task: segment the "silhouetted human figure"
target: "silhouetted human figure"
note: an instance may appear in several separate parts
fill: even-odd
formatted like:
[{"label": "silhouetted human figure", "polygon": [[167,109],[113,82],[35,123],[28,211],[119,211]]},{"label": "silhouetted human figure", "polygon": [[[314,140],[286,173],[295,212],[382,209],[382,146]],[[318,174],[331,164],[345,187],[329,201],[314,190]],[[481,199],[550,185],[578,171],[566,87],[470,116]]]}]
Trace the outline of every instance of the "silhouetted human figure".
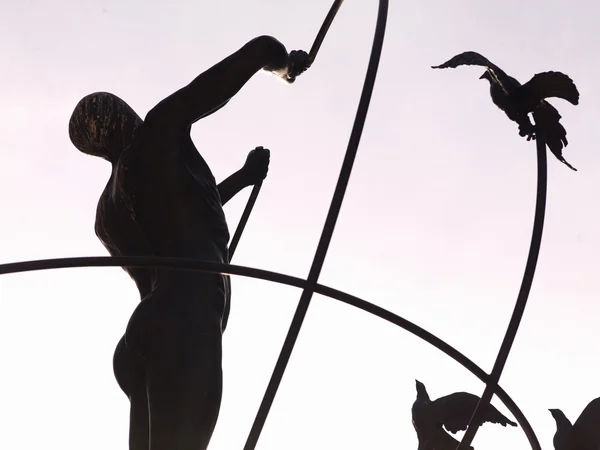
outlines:
[{"label": "silhouetted human figure", "polygon": [[[416,380],[417,397],[412,407],[412,419],[419,441],[419,450],[456,450],[459,442],[445,431],[444,427],[453,434],[467,429],[471,417],[480,399],[478,396],[464,392],[457,392],[431,401],[424,384]],[[504,426],[518,426],[515,422],[511,421],[498,411],[493,405],[489,404],[486,408],[483,417],[483,422],[495,423]]]},{"label": "silhouetted human figure", "polygon": [[[520,135],[534,140],[537,133],[543,137],[548,147],[557,158],[571,169],[577,170],[562,157],[562,149],[567,146],[566,131],[560,123],[561,116],[555,108],[544,99],[554,97],[565,99],[576,106],[579,101],[579,93],[573,81],[565,74],[558,72],[545,72],[534,75],[532,79],[523,85],[516,79],[507,75],[504,71],[481,55],[472,51],[468,51],[455,56],[446,62],[432,68],[455,68],[462,65],[470,65],[485,66],[487,71],[479,78],[489,80],[491,97],[495,105],[505,112],[509,119],[516,122],[519,126]],[[529,118],[528,113],[533,113],[535,128]]]},{"label": "silhouetted human figure", "polygon": [[[112,165],[112,174],[98,204],[95,231],[111,255],[185,257],[221,263],[229,263],[228,250],[229,233],[222,207],[240,190],[265,178],[268,169],[269,151],[260,147],[251,152],[242,168],[217,185],[210,169],[193,144],[190,135],[191,124],[223,107],[257,71],[263,69],[291,82],[309,66],[308,55],[302,51],[288,53],[281,43],[269,36],[261,36],[250,41],[239,50],[200,75],[189,84],[158,103],[143,120],[121,99],[109,93],[96,93],[85,97],[77,105],[70,120],[69,132],[72,142],[80,151],[107,159]],[[227,276],[186,271],[125,268],[138,286],[142,300],[132,315],[123,338],[115,350],[114,369],[118,383],[130,399],[130,450],[199,450],[207,448],[218,417],[222,392],[221,341],[229,313],[230,285]]]},{"label": "silhouetted human figure", "polygon": [[549,410],[556,422],[557,428],[553,441],[555,450],[598,450],[600,447],[600,398],[596,398],[588,404],[574,424],[573,425],[560,409],[551,409]]}]

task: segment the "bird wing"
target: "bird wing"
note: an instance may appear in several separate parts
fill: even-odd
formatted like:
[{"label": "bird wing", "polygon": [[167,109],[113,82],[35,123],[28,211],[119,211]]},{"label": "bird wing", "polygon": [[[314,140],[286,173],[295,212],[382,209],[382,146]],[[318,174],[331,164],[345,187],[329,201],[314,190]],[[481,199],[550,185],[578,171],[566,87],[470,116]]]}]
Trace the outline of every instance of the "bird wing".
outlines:
[{"label": "bird wing", "polygon": [[[446,429],[452,433],[466,430],[472,415],[480,399],[479,397],[469,393],[463,392],[458,392],[438,399],[433,403],[436,410],[436,416]],[[517,424],[511,421],[498,411],[493,405],[489,404],[485,409],[483,416],[483,422],[495,423],[504,426],[508,425],[517,426]]]},{"label": "bird wing", "polygon": [[598,450],[600,447],[600,398],[596,398],[589,403],[583,411],[573,426],[573,450]]},{"label": "bird wing", "polygon": [[496,66],[484,56],[476,52],[472,51],[467,51],[460,54],[456,55],[444,63],[440,65],[436,66],[432,66],[432,68],[456,68],[462,65],[473,65],[485,67],[495,69],[499,68]]},{"label": "bird wing", "polygon": [[568,101],[574,105],[578,105],[579,101],[579,93],[577,88],[572,79],[568,76],[560,72],[550,71],[534,75],[531,80],[521,86],[519,95],[526,100],[526,104],[533,105],[532,109],[543,100],[547,98],[554,97],[560,98]]},{"label": "bird wing", "polygon": [[447,68],[455,68],[464,65],[474,65],[484,67],[486,67],[499,86],[508,94],[513,83],[512,81],[505,72],[482,55],[473,51],[466,51],[453,57],[449,60],[442,64],[437,66],[432,66],[432,68],[440,69]]},{"label": "bird wing", "polygon": [[547,101],[543,101],[533,112],[533,116],[535,124],[536,135],[542,136],[548,147],[557,159],[576,172],[577,169],[567,162],[562,155],[562,149],[568,145],[566,135],[566,131],[560,122],[561,117],[558,111]]},{"label": "bird wing", "polygon": [[[459,444],[459,441],[442,429],[437,429],[434,435],[428,442],[428,449],[439,450],[456,450]],[[472,446],[468,446],[468,450],[474,450]]]}]

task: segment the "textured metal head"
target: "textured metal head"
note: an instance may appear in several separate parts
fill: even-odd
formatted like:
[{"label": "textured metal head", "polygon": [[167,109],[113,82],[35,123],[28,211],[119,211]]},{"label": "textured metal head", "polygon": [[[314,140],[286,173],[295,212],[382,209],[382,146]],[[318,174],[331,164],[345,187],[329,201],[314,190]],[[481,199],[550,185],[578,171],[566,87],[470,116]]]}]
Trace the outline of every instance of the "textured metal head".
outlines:
[{"label": "textured metal head", "polygon": [[116,162],[123,149],[131,145],[135,131],[143,122],[142,120],[128,104],[118,97],[112,94],[104,92],[98,92],[89,95],[80,100],[72,114],[69,123],[69,136],[74,146],[84,153],[99,156],[112,162]]}]

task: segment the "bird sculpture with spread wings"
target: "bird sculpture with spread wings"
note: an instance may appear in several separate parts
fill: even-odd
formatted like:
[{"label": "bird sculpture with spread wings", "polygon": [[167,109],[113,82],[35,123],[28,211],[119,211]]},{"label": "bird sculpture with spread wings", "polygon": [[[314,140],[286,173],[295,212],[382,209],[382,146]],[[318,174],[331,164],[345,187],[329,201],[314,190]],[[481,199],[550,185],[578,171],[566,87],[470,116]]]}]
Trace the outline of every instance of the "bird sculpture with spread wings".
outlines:
[{"label": "bird sculpture with spread wings", "polygon": [[600,398],[596,398],[588,404],[574,424],[573,425],[560,409],[549,409],[556,422],[557,428],[553,441],[555,450],[598,450],[600,446]]},{"label": "bird sculpture with spread wings", "polygon": [[[489,80],[491,98],[495,105],[505,112],[508,117],[519,125],[519,135],[526,136],[528,140],[535,139],[536,135],[542,137],[556,158],[573,170],[577,170],[567,162],[562,155],[562,149],[568,145],[565,128],[560,124],[561,117],[557,110],[544,99],[554,97],[566,100],[574,105],[579,104],[579,93],[573,81],[565,74],[553,71],[545,72],[534,75],[531,80],[522,85],[519,81],[508,75],[504,71],[480,54],[473,51],[468,51],[455,56],[446,62],[433,68],[454,68],[464,65],[473,65],[485,67],[487,71],[479,78]],[[530,122],[529,113],[533,115],[535,126]]]},{"label": "bird sculpture with spread wings", "polygon": [[[419,450],[455,450],[458,446],[459,442],[446,432],[444,428],[453,434],[467,429],[471,417],[480,400],[478,396],[464,392],[457,392],[431,401],[424,384],[416,380],[417,397],[412,408],[412,415],[413,425],[417,433],[419,444]],[[483,422],[499,424],[505,427],[508,425],[513,426],[518,426],[502,414],[493,405],[489,404],[484,411]]]}]

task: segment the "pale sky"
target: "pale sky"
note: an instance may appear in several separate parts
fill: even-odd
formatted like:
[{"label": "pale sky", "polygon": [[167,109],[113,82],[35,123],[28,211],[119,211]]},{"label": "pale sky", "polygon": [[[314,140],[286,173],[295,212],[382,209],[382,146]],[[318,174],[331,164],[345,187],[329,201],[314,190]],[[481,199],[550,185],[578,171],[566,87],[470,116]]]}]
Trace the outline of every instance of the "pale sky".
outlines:
[{"label": "pale sky", "polygon": [[[597,88],[600,7],[599,2],[543,0],[491,2],[392,1],[380,71],[349,189],[320,281],[385,307],[447,340],[487,371],[491,370],[515,302],[525,264],[533,220],[536,176],[535,145],[517,136],[517,126],[492,104],[480,67],[438,71],[429,68],[465,50],[476,50],[524,83],[536,72],[559,69],[573,78],[582,96],[578,107],[556,99],[570,143],[563,155],[580,171],[574,173],[549,154],[548,204],[542,249],[527,311],[500,383],[526,414],[545,449],[551,449],[555,425],[547,408],[560,408],[574,421],[588,402],[600,395],[598,354],[600,305],[600,154],[596,145],[600,99]],[[94,91],[110,91],[126,100],[142,117],[157,102],[259,34],[272,34],[290,49],[309,49],[330,5],[330,0],[169,1],[64,0],[52,2],[26,0],[0,3],[0,209],[0,263],[53,257],[108,255],[93,232],[96,204],[111,171],[108,162],[79,153],[68,140],[67,123],[77,100]],[[272,149],[269,174],[233,262],[303,277],[308,273],[339,172],[367,66],[377,7],[376,2],[345,0],[313,67],[291,86],[259,73],[225,109],[195,125],[192,138],[220,181],[242,165],[249,150],[259,145]],[[135,285],[119,267],[49,271],[0,277],[0,448],[14,450],[41,448],[126,450],[129,406],[112,375],[112,354],[139,299]],[[417,441],[410,415],[417,378],[425,383],[432,398],[463,390],[481,395],[485,386],[455,362],[405,331],[345,305],[315,296],[257,449],[416,449]],[[234,277],[231,317],[224,338],[224,396],[210,450],[242,449],[301,293],[298,289]],[[528,448],[523,430],[485,425],[473,441],[477,450]],[[247,199],[249,189],[225,207],[232,234]],[[496,398],[493,403],[508,414]]]}]

